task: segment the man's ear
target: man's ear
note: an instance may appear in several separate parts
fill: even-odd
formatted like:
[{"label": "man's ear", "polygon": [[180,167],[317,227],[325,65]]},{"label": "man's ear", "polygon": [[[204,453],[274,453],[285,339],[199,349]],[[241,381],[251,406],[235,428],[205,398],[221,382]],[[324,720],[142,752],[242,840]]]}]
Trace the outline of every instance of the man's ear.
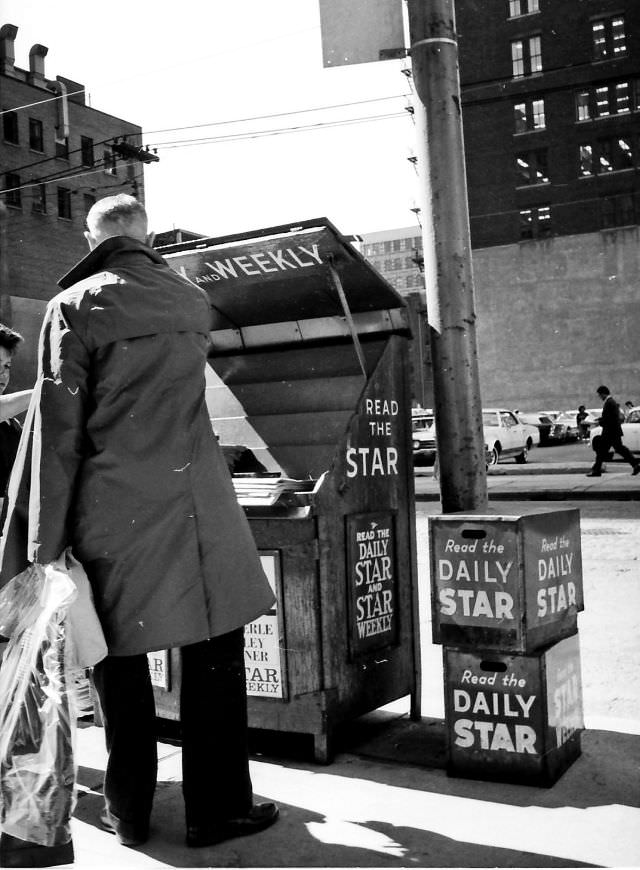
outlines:
[{"label": "man's ear", "polygon": [[146,240],[146,242],[147,246],[152,247],[155,239],[155,232],[151,232],[147,235]]},{"label": "man's ear", "polygon": [[91,233],[87,230],[83,233],[89,247],[91,251],[96,247],[98,243]]}]

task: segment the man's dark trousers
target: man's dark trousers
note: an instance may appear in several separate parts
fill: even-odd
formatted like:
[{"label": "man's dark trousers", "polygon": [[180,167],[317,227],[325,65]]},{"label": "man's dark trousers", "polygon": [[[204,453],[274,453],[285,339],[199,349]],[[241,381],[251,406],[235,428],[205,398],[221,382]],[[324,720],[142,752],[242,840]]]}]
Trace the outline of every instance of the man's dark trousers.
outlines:
[{"label": "man's dark trousers", "polygon": [[620,435],[608,435],[602,432],[597,442],[595,461],[591,470],[596,474],[601,473],[603,463],[607,460],[609,452],[613,450],[632,465],[635,469],[637,461],[631,452],[622,442]]},{"label": "man's dark trousers", "polygon": [[[252,806],[253,796],[248,764],[246,688],[244,662],[244,629],[240,628],[230,633],[182,648],[180,705],[183,777],[183,791],[187,826],[208,826],[216,820],[245,816]],[[108,657],[94,667],[94,679],[102,710],[109,756],[105,777],[104,792],[107,809],[119,820],[144,827],[150,816],[157,775],[157,756],[155,730],[155,706],[147,659],[145,654],[125,657]]]}]

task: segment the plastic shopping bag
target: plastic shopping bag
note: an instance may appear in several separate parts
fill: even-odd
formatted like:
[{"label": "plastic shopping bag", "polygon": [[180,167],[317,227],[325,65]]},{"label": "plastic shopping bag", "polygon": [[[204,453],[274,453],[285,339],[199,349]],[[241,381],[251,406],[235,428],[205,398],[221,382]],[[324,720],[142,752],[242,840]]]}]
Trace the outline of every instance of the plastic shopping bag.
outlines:
[{"label": "plastic shopping bag", "polygon": [[0,668],[0,827],[2,831],[20,839],[47,846],[63,844],[71,839],[70,820],[75,804],[75,767],[74,752],[76,720],[78,713],[74,689],[78,665],[78,658],[70,628],[69,610],[79,593],[67,565],[66,554],[55,562],[45,566],[33,564],[9,582],[0,592],[0,633],[10,638]]}]

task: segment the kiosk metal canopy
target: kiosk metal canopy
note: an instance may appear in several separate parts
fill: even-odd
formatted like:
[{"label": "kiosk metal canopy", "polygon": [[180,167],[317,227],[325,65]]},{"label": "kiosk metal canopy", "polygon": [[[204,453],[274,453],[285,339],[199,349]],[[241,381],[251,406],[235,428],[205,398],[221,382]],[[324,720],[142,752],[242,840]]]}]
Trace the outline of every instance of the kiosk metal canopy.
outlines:
[{"label": "kiosk metal canopy", "polygon": [[[227,330],[237,331],[238,346],[249,347],[264,341],[269,344],[293,340],[335,335],[337,330],[345,334],[331,318],[344,319],[345,312],[330,274],[330,265],[334,266],[339,274],[350,311],[360,332],[406,329],[406,320],[398,314],[405,307],[402,298],[391,286],[336,229],[325,217],[286,228],[278,227],[255,231],[248,234],[174,245],[161,249],[170,266],[207,291],[216,317],[212,337],[218,351],[224,351],[228,342],[234,343],[231,333],[224,335]],[[274,324],[283,324],[281,330],[274,329]]]},{"label": "kiosk metal canopy", "polygon": [[209,363],[217,379],[208,399],[213,427],[223,445],[246,445],[269,471],[300,479],[317,478],[329,467],[356,409],[366,381],[374,370],[391,335],[410,337],[405,301],[325,217],[290,226],[276,227],[218,239],[202,239],[161,249],[170,266],[204,289],[209,296],[214,316]]}]

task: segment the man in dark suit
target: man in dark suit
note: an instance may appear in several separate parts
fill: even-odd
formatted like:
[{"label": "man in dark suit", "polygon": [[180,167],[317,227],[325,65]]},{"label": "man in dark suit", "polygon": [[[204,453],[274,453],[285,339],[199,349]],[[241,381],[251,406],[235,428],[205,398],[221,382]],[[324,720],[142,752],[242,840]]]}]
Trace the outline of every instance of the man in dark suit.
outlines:
[{"label": "man in dark suit", "polygon": [[602,466],[612,449],[633,466],[632,475],[640,473],[640,461],[636,460],[631,452],[622,442],[623,431],[621,424],[621,415],[619,406],[611,394],[607,386],[601,385],[596,391],[603,403],[603,409],[600,421],[602,432],[598,440],[596,450],[596,457],[591,472],[586,476],[593,477],[601,476]]}]

